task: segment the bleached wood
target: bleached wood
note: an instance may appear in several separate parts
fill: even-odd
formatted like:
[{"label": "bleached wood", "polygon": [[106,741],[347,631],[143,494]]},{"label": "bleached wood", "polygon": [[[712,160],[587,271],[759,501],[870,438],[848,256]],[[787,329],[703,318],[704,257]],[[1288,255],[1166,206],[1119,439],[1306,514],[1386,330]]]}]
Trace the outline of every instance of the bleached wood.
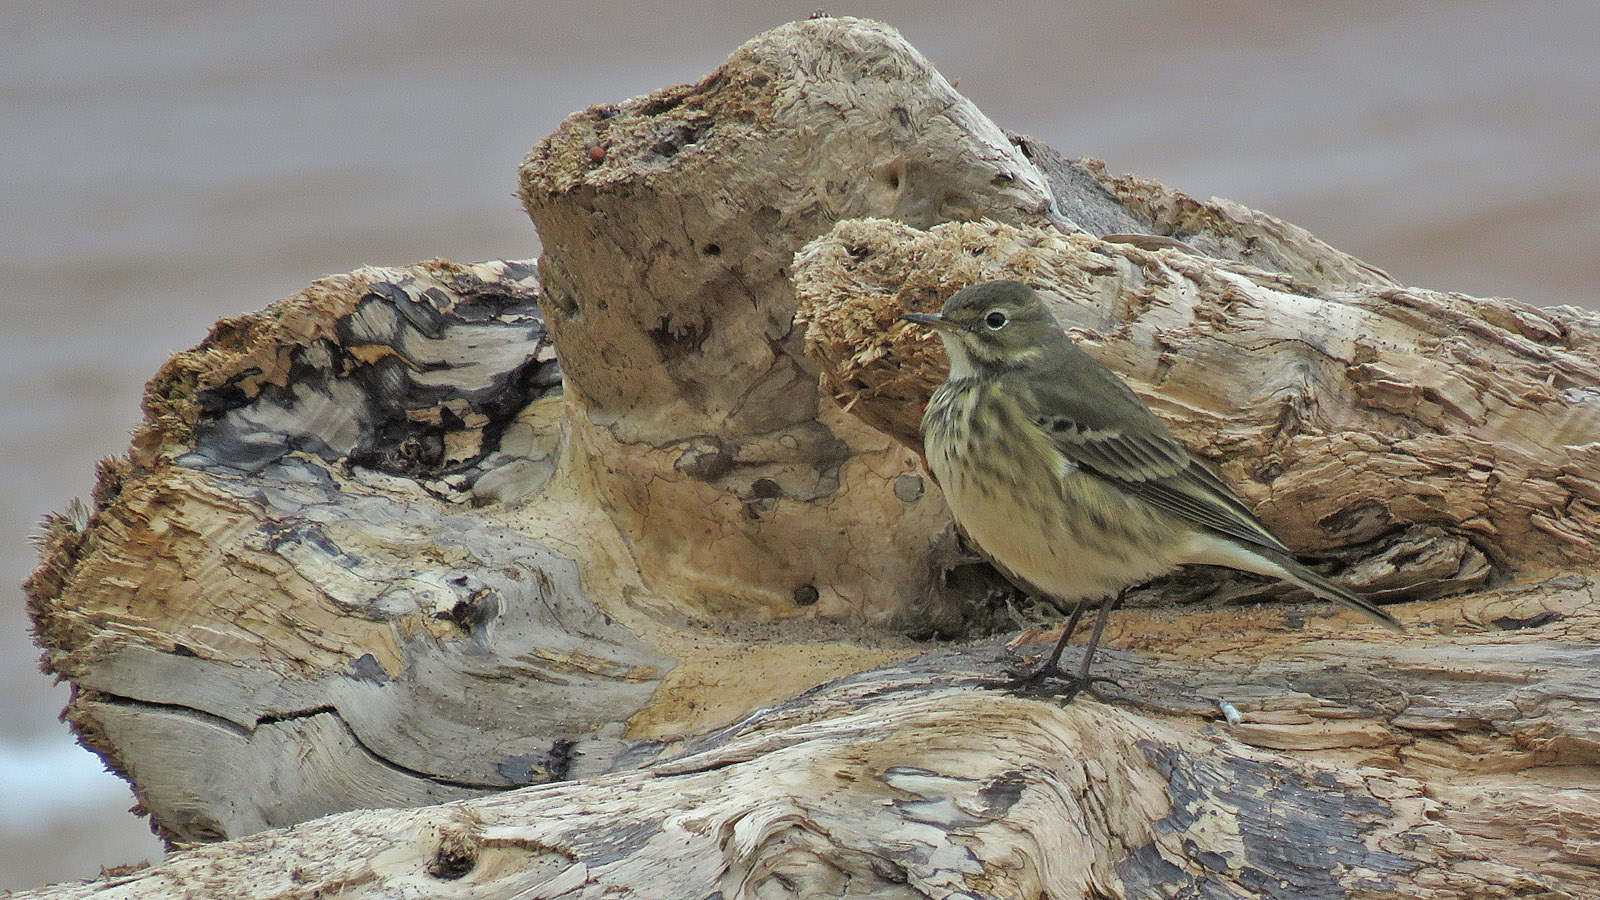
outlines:
[{"label": "bleached wood", "polygon": [[[1249,648],[1273,653],[1255,665],[1190,654],[1110,652],[1108,672],[1158,694],[1140,694],[1137,712],[1088,701],[1066,706],[1011,697],[985,686],[1007,655],[995,642],[931,655],[841,682],[759,715],[652,767],[421,809],[354,812],[177,854],[145,871],[18,895],[23,898],[401,896],[682,898],[802,896],[945,897],[1345,897],[1472,898],[1589,896],[1600,837],[1600,810],[1593,793],[1594,731],[1559,700],[1596,689],[1592,660],[1559,655],[1537,632],[1424,633],[1409,648],[1362,641],[1323,621],[1295,631],[1237,612],[1181,618],[1140,611],[1121,618],[1117,644],[1145,630],[1267,635]],[[1595,622],[1588,588],[1551,584],[1524,594],[1519,605],[1569,613],[1592,640]],[[1205,709],[1222,691],[1245,712],[1245,723],[1229,729]],[[1423,615],[1446,618],[1455,611],[1436,601]]]},{"label": "bleached wood", "polygon": [[[236,840],[179,851],[153,868],[30,896],[704,896],[1581,897],[1600,860],[1593,556],[1594,317],[1408,289],[1293,226],[1225,201],[1198,201],[999,131],[886,25],[822,18],[760,35],[704,81],[574,115],[524,162],[521,191],[546,249],[538,270],[516,262],[358,270],[217,329],[151,381],[145,423],[128,457],[105,463],[92,509],[53,517],[28,594],[46,665],[76,685],[68,716],[82,739],[130,778],[158,828],[177,841]],[[1123,683],[1131,704],[1054,706],[995,688],[1049,633],[949,647],[925,639],[1013,631],[1036,613],[962,544],[909,439],[938,359],[893,320],[976,278],[1003,274],[1053,285],[1081,303],[1059,308],[1168,418],[1288,539],[1393,601],[1396,614],[1414,630],[1398,638],[1313,605],[1128,610],[1113,617],[1102,671]],[[1144,605],[1267,597],[1271,589],[1195,571],[1145,589]],[[1242,711],[1240,725],[1222,725],[1219,700]]]}]

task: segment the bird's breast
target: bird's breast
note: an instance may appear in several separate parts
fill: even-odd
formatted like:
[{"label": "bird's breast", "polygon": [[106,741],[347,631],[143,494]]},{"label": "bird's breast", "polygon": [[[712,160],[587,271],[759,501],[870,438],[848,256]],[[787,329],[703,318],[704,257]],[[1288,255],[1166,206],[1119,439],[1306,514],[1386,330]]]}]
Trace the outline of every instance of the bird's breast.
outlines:
[{"label": "bird's breast", "polygon": [[1024,412],[999,383],[976,378],[947,381],[932,398],[923,422],[925,453],[955,518],[979,547],[1015,574],[1062,600],[1110,594],[1171,569],[1179,530],[1169,519],[1095,475],[1081,471]]}]

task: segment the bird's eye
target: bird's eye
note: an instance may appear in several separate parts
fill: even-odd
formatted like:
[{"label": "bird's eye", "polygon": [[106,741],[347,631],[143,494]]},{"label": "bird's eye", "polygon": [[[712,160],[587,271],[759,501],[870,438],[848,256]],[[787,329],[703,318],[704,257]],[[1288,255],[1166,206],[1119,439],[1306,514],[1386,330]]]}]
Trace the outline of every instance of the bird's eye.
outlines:
[{"label": "bird's eye", "polygon": [[1008,322],[1008,318],[1005,313],[999,310],[991,310],[985,317],[984,321],[987,327],[992,330],[998,330],[1005,326]]}]

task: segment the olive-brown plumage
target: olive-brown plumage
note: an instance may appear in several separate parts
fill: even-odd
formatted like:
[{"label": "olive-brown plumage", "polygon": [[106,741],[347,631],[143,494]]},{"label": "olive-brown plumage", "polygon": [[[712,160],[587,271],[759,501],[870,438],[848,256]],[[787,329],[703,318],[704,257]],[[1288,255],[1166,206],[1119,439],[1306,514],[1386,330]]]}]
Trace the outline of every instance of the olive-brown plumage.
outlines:
[{"label": "olive-brown plumage", "polygon": [[[1122,380],[1087,354],[1065,334],[1034,290],[1014,280],[974,285],[951,296],[939,315],[907,314],[904,319],[936,330],[950,357],[950,374],[931,399],[922,423],[926,458],[957,520],[979,546],[1010,571],[1060,599],[1080,602],[1042,674],[1052,670],[1085,605],[1188,563],[1220,565],[1281,578],[1397,630],[1400,625],[1382,609],[1304,567],[1224,483],[1191,454]],[[1086,686],[1089,660],[1113,602],[1103,606],[1073,690]]]}]

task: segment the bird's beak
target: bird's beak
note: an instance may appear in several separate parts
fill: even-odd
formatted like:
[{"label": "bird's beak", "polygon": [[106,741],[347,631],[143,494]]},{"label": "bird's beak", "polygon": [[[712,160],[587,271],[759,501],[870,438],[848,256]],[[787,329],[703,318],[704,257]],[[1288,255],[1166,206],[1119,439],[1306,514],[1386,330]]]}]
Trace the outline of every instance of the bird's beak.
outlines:
[{"label": "bird's beak", "polygon": [[903,314],[898,318],[938,331],[956,331],[960,327],[944,319],[940,314],[912,313]]}]

